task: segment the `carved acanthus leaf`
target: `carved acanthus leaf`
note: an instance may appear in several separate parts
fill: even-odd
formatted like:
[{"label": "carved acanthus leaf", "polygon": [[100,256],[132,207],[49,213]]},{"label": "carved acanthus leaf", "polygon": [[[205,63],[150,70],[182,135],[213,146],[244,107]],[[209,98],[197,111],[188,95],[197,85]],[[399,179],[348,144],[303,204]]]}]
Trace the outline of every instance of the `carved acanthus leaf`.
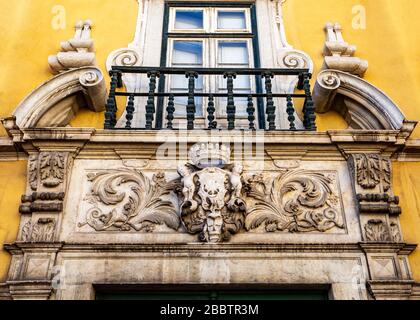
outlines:
[{"label": "carved acanthus leaf", "polygon": [[379,185],[381,172],[379,155],[373,154],[359,154],[355,156],[357,175],[357,180],[358,184],[364,188],[368,189],[372,189]]},{"label": "carved acanthus leaf", "polygon": [[[267,180],[260,176],[255,176],[248,180],[247,189],[248,196],[256,200],[254,205],[249,206],[245,223],[246,230],[256,229],[263,225],[266,231],[271,232],[278,231],[301,232],[308,232],[315,231],[324,232],[335,227],[344,228],[343,224],[340,220],[340,210],[338,198],[333,192],[331,187],[332,181],[322,174],[310,172],[303,170],[298,170],[294,171],[290,171],[276,177],[271,183],[271,188],[266,186]],[[269,190],[268,193],[264,190]]]},{"label": "carved acanthus leaf", "polygon": [[39,218],[37,222],[32,226],[32,222],[30,220],[25,223],[22,229],[21,234],[21,241],[26,242],[53,242],[54,238],[56,223],[55,219],[49,218]]},{"label": "carved acanthus leaf", "polygon": [[37,224],[34,225],[32,232],[32,241],[37,242],[51,242],[54,240],[54,236],[55,228],[56,224],[54,219],[46,218],[39,218]]},{"label": "carved acanthus leaf", "polygon": [[36,155],[32,155],[29,159],[28,181],[30,186],[33,191],[36,191],[38,182],[38,156]]},{"label": "carved acanthus leaf", "polygon": [[390,229],[392,240],[395,242],[402,242],[402,239],[400,231],[397,223],[392,222],[390,225]]},{"label": "carved acanthus leaf", "polygon": [[88,175],[88,180],[93,182],[92,191],[85,199],[94,206],[87,212],[86,222],[78,225],[81,226],[88,225],[97,231],[111,230],[115,229],[125,231],[135,230],[138,231],[153,231],[155,226],[164,224],[171,229],[177,230],[180,226],[180,219],[172,202],[163,198],[176,188],[178,182],[174,181],[170,182],[166,182],[163,174],[154,175],[153,182],[139,171],[126,169],[117,169],[112,171],[99,172]]},{"label": "carved acanthus leaf", "polygon": [[40,157],[39,163],[40,169],[40,177],[43,184],[46,187],[52,188],[57,186],[62,183],[64,178],[65,162],[65,156],[63,153],[55,152],[49,153],[42,153]]},{"label": "carved acanthus leaf", "polygon": [[27,221],[24,225],[22,229],[21,236],[21,240],[24,242],[26,242],[30,240],[31,233],[30,235],[31,229],[31,221]]},{"label": "carved acanthus leaf", "polygon": [[379,219],[371,219],[366,223],[365,227],[365,231],[366,239],[369,241],[371,241],[386,242],[391,240],[390,235],[386,226],[385,222]]}]

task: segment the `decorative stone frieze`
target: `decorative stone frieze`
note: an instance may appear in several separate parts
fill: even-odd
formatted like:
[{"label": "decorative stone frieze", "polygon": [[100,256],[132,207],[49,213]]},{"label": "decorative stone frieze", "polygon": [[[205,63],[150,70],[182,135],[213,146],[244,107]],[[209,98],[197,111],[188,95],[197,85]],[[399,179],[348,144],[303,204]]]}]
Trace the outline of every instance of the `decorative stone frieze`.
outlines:
[{"label": "decorative stone frieze", "polygon": [[[85,221],[79,224],[79,229],[87,225],[97,231],[115,230],[124,231],[138,231],[153,232],[156,228],[164,226],[177,231],[180,226],[180,220],[177,214],[177,210],[172,202],[162,198],[175,190],[177,185],[176,181],[168,183],[165,179],[165,175],[162,173],[155,174],[151,180],[139,171],[127,169],[116,169],[93,173],[88,175],[88,180],[92,183],[91,192],[86,196],[84,200],[90,203],[91,207],[87,212]],[[122,191],[119,186],[129,186]]]},{"label": "decorative stone frieze", "polygon": [[336,178],[334,173],[326,174],[313,172],[302,170],[287,170],[286,172],[271,179],[262,175],[253,176],[247,179],[246,188],[248,196],[252,199],[249,205],[245,225],[247,230],[257,229],[262,226],[268,232],[282,231],[297,232],[311,232],[313,231],[324,232],[334,228],[344,229],[344,226],[342,214],[343,210],[340,197],[337,193],[339,191],[336,185]]}]

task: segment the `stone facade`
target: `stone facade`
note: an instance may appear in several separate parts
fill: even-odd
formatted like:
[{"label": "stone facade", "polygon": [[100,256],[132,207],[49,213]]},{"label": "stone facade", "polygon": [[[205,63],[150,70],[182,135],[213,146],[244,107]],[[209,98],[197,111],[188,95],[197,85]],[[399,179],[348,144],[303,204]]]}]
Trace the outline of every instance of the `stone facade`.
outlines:
[{"label": "stone facade", "polygon": [[[27,194],[22,197],[20,233],[16,242],[6,246],[13,258],[6,285],[12,298],[91,299],[94,295],[94,284],[176,284],[285,284],[328,285],[334,299],[409,298],[414,283],[407,257],[416,246],[405,243],[399,228],[398,216],[400,212],[397,197],[391,192],[389,156],[399,148],[398,131],[375,131],[376,141],[371,141],[372,134],[359,131],[331,131],[326,133],[294,132],[265,133],[265,157],[244,157],[240,165],[228,151],[232,137],[244,144],[254,142],[239,131],[219,136],[221,144],[200,143],[208,132],[194,131],[183,137],[179,134],[176,150],[184,143],[190,151],[190,157],[176,151],[162,162],[154,158],[160,145],[168,142],[169,132],[164,136],[154,132],[108,132],[101,129],[19,129],[20,143],[33,150],[28,166]],[[292,149],[294,160],[288,157]],[[188,162],[188,170],[182,170]]]},{"label": "stone facade", "polygon": [[[63,106],[63,100],[81,91],[92,111],[102,111],[105,104],[105,88],[101,71],[93,66],[93,43],[90,38],[90,21],[82,27],[79,23],[75,38],[62,45],[63,52],[49,59],[52,69],[60,74],[34,91],[17,109],[14,116],[2,120],[11,142],[4,146],[28,155],[27,184],[20,207],[21,221],[17,240],[4,246],[13,257],[6,282],[0,285],[0,299],[95,299],[95,286],[108,285],[239,284],[320,287],[328,288],[331,299],[417,299],[419,290],[413,278],[408,257],[417,245],[405,242],[399,220],[402,211],[392,186],[392,161],[407,150],[407,141],[416,124],[406,120],[395,104],[384,93],[358,77],[366,71],[366,62],[352,57],[355,49],[342,41],[339,26],[328,25],[327,67],[337,70],[324,70],[318,77],[314,98],[319,113],[338,108],[345,114],[350,129],[322,132],[300,131],[189,130],[109,130],[67,127],[74,110]],[[280,1],[257,0],[258,11],[271,23],[261,24],[260,33],[269,38],[261,49],[265,65],[280,68],[308,68],[312,73],[313,63],[307,54],[290,46],[285,37]],[[162,13],[163,1],[139,1],[139,16],[133,43],[110,54],[106,66],[135,66],[156,64],[156,49],[161,43],[160,37],[154,37],[146,44],[144,35],[151,30],[161,30],[160,20],[152,18]],[[272,85],[284,93],[292,93],[298,83],[296,79],[285,77]],[[121,79],[127,89],[144,89],[146,83],[134,73]],[[277,99],[278,121],[283,122],[280,112],[288,103],[283,99]],[[345,110],[335,99],[343,95],[348,104]],[[80,46],[67,53],[66,46],[75,42]],[[138,99],[135,106],[138,110],[145,101]],[[139,111],[133,121],[142,122]],[[61,58],[72,57],[69,65]]]}]

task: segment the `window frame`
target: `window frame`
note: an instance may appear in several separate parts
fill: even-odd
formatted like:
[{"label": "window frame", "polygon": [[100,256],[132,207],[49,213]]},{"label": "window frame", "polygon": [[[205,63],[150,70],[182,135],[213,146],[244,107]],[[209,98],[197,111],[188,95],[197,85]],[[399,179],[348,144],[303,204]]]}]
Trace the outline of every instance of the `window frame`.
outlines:
[{"label": "window frame", "polygon": [[[254,2],[225,2],[221,3],[207,2],[178,2],[165,1],[161,59],[160,67],[166,67],[171,65],[167,63],[170,59],[171,40],[183,40],[188,41],[201,40],[205,38],[220,38],[220,40],[231,40],[236,37],[239,41],[247,40],[251,44],[252,50],[247,50],[250,57],[250,66],[257,68],[261,68],[259,49],[258,32],[256,6]],[[204,29],[175,29],[175,13],[177,9],[195,11],[203,9]],[[219,11],[245,11],[246,23],[247,29],[218,29],[217,20]],[[160,97],[157,104],[157,108],[156,121],[155,125],[156,129],[162,129],[166,112],[166,98]],[[256,104],[256,116],[258,123],[258,128],[265,129],[265,115],[263,99],[257,97]],[[261,76],[256,76],[255,79],[251,78],[251,88],[252,92],[263,93],[263,87]],[[167,75],[162,75],[159,80],[158,92],[165,92],[167,88]],[[207,98],[203,98],[203,116],[197,117],[197,125],[201,122],[206,123]],[[209,50],[204,49],[203,45],[203,64],[205,64],[210,57]],[[211,18],[215,27],[212,32],[208,32],[211,26]],[[210,84],[203,78],[203,88]],[[223,116],[217,109],[216,116]],[[218,84],[214,83],[215,90],[218,90]],[[238,119],[245,117],[239,116]]]}]

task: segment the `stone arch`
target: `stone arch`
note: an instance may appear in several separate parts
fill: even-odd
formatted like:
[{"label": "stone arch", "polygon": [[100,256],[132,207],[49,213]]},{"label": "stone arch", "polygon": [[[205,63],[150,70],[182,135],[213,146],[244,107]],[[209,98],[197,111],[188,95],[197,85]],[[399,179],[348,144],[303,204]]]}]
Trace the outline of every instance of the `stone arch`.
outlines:
[{"label": "stone arch", "polygon": [[314,89],[313,97],[317,113],[323,113],[334,110],[343,116],[351,129],[376,130],[398,130],[402,127],[405,117],[399,108],[386,94],[370,83],[357,76],[344,72],[336,70],[324,70],[319,73]]},{"label": "stone arch", "polygon": [[13,114],[16,118],[16,124],[21,128],[50,127],[66,127],[81,107],[86,107],[93,111],[99,112],[104,110],[106,102],[106,87],[103,75],[100,69],[93,67],[83,67],[64,72],[46,81],[34,90],[18,105]]}]

